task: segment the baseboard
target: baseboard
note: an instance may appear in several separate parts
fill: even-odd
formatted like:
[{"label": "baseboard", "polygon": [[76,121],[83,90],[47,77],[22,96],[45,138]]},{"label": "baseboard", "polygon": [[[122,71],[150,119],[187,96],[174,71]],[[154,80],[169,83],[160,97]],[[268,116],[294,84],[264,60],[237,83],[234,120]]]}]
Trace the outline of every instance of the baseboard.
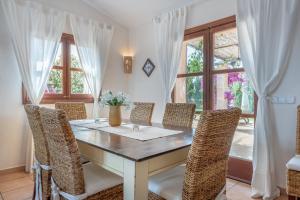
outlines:
[{"label": "baseboard", "polygon": [[18,166],[20,167],[15,167],[7,169],[1,170],[0,171],[0,175],[3,174],[11,173],[16,172],[25,172],[25,166]]},{"label": "baseboard", "polygon": [[251,185],[251,181],[239,178],[238,178],[234,176],[227,175],[227,178],[241,182],[246,184]]}]

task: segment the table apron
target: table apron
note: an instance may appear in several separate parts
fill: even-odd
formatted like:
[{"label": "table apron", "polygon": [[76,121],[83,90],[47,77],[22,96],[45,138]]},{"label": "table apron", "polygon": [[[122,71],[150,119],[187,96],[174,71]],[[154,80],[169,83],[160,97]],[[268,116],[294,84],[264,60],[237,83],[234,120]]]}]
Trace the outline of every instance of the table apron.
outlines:
[{"label": "table apron", "polygon": [[[78,141],[79,150],[81,154],[92,162],[120,176],[124,177],[124,164],[128,159],[118,155],[109,152],[88,144],[80,141]],[[148,170],[148,177],[184,163],[185,163],[190,147],[187,147],[177,150],[154,157],[142,161],[147,162]],[[135,162],[138,163],[140,162]]]}]

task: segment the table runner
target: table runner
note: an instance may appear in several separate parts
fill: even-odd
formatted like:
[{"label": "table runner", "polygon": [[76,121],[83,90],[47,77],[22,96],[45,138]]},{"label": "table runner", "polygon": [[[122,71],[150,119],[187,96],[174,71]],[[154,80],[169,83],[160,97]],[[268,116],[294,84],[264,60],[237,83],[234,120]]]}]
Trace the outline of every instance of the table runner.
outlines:
[{"label": "table runner", "polygon": [[144,141],[172,135],[181,133],[184,131],[173,130],[156,127],[150,126],[139,126],[139,130],[134,131],[132,127],[136,125],[130,124],[126,124],[116,127],[108,127],[100,128],[99,130],[106,132],[115,134],[127,137],[138,140]]},{"label": "table runner", "polygon": [[107,119],[103,118],[99,118],[95,119],[88,119],[76,120],[72,120],[68,122],[72,125],[79,125],[77,126],[81,125],[86,124],[98,123],[107,122]]},{"label": "table runner", "polygon": [[75,126],[77,127],[81,127],[90,129],[94,129],[98,130],[100,128],[109,126],[109,124],[107,120],[105,119],[100,118],[95,120],[93,119],[76,120],[73,120],[69,122],[70,124]]},{"label": "table runner", "polygon": [[122,123],[122,125],[117,127],[111,127],[107,121],[103,120],[95,122],[95,120],[73,120],[75,121],[70,121],[70,124],[79,127],[97,130],[103,131],[109,133],[111,133],[134,139],[144,141],[177,134],[184,132],[183,131],[173,130],[156,127],[150,126],[141,126],[139,125],[134,131],[134,125],[135,127],[138,125]]}]

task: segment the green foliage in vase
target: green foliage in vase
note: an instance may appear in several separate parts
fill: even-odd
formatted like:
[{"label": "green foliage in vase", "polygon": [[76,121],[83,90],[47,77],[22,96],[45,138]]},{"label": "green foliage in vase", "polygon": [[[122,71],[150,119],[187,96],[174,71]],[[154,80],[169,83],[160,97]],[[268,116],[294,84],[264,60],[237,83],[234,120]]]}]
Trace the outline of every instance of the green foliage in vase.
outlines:
[{"label": "green foliage in vase", "polygon": [[113,92],[109,90],[110,91],[105,91],[101,96],[99,101],[100,105],[105,106],[126,106],[127,110],[128,108],[129,110],[132,105],[132,103],[129,99],[128,95],[122,92],[119,92],[115,94],[111,93]]}]

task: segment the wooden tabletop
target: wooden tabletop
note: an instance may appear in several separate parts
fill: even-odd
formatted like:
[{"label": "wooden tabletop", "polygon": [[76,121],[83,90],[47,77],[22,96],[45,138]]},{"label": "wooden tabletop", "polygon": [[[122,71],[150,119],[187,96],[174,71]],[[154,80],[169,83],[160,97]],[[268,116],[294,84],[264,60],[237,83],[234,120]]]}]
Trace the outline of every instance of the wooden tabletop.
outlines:
[{"label": "wooden tabletop", "polygon": [[190,128],[183,128],[172,126],[164,126],[160,124],[152,123],[152,126],[174,130],[180,130],[184,132],[182,133],[164,137],[145,141],[141,141],[118,135],[97,130],[93,130],[89,129],[82,130],[78,129],[73,124],[73,131],[77,140],[79,141],[118,155],[134,161],[141,161],[173,151],[186,147],[191,145],[194,132],[194,129]]}]

